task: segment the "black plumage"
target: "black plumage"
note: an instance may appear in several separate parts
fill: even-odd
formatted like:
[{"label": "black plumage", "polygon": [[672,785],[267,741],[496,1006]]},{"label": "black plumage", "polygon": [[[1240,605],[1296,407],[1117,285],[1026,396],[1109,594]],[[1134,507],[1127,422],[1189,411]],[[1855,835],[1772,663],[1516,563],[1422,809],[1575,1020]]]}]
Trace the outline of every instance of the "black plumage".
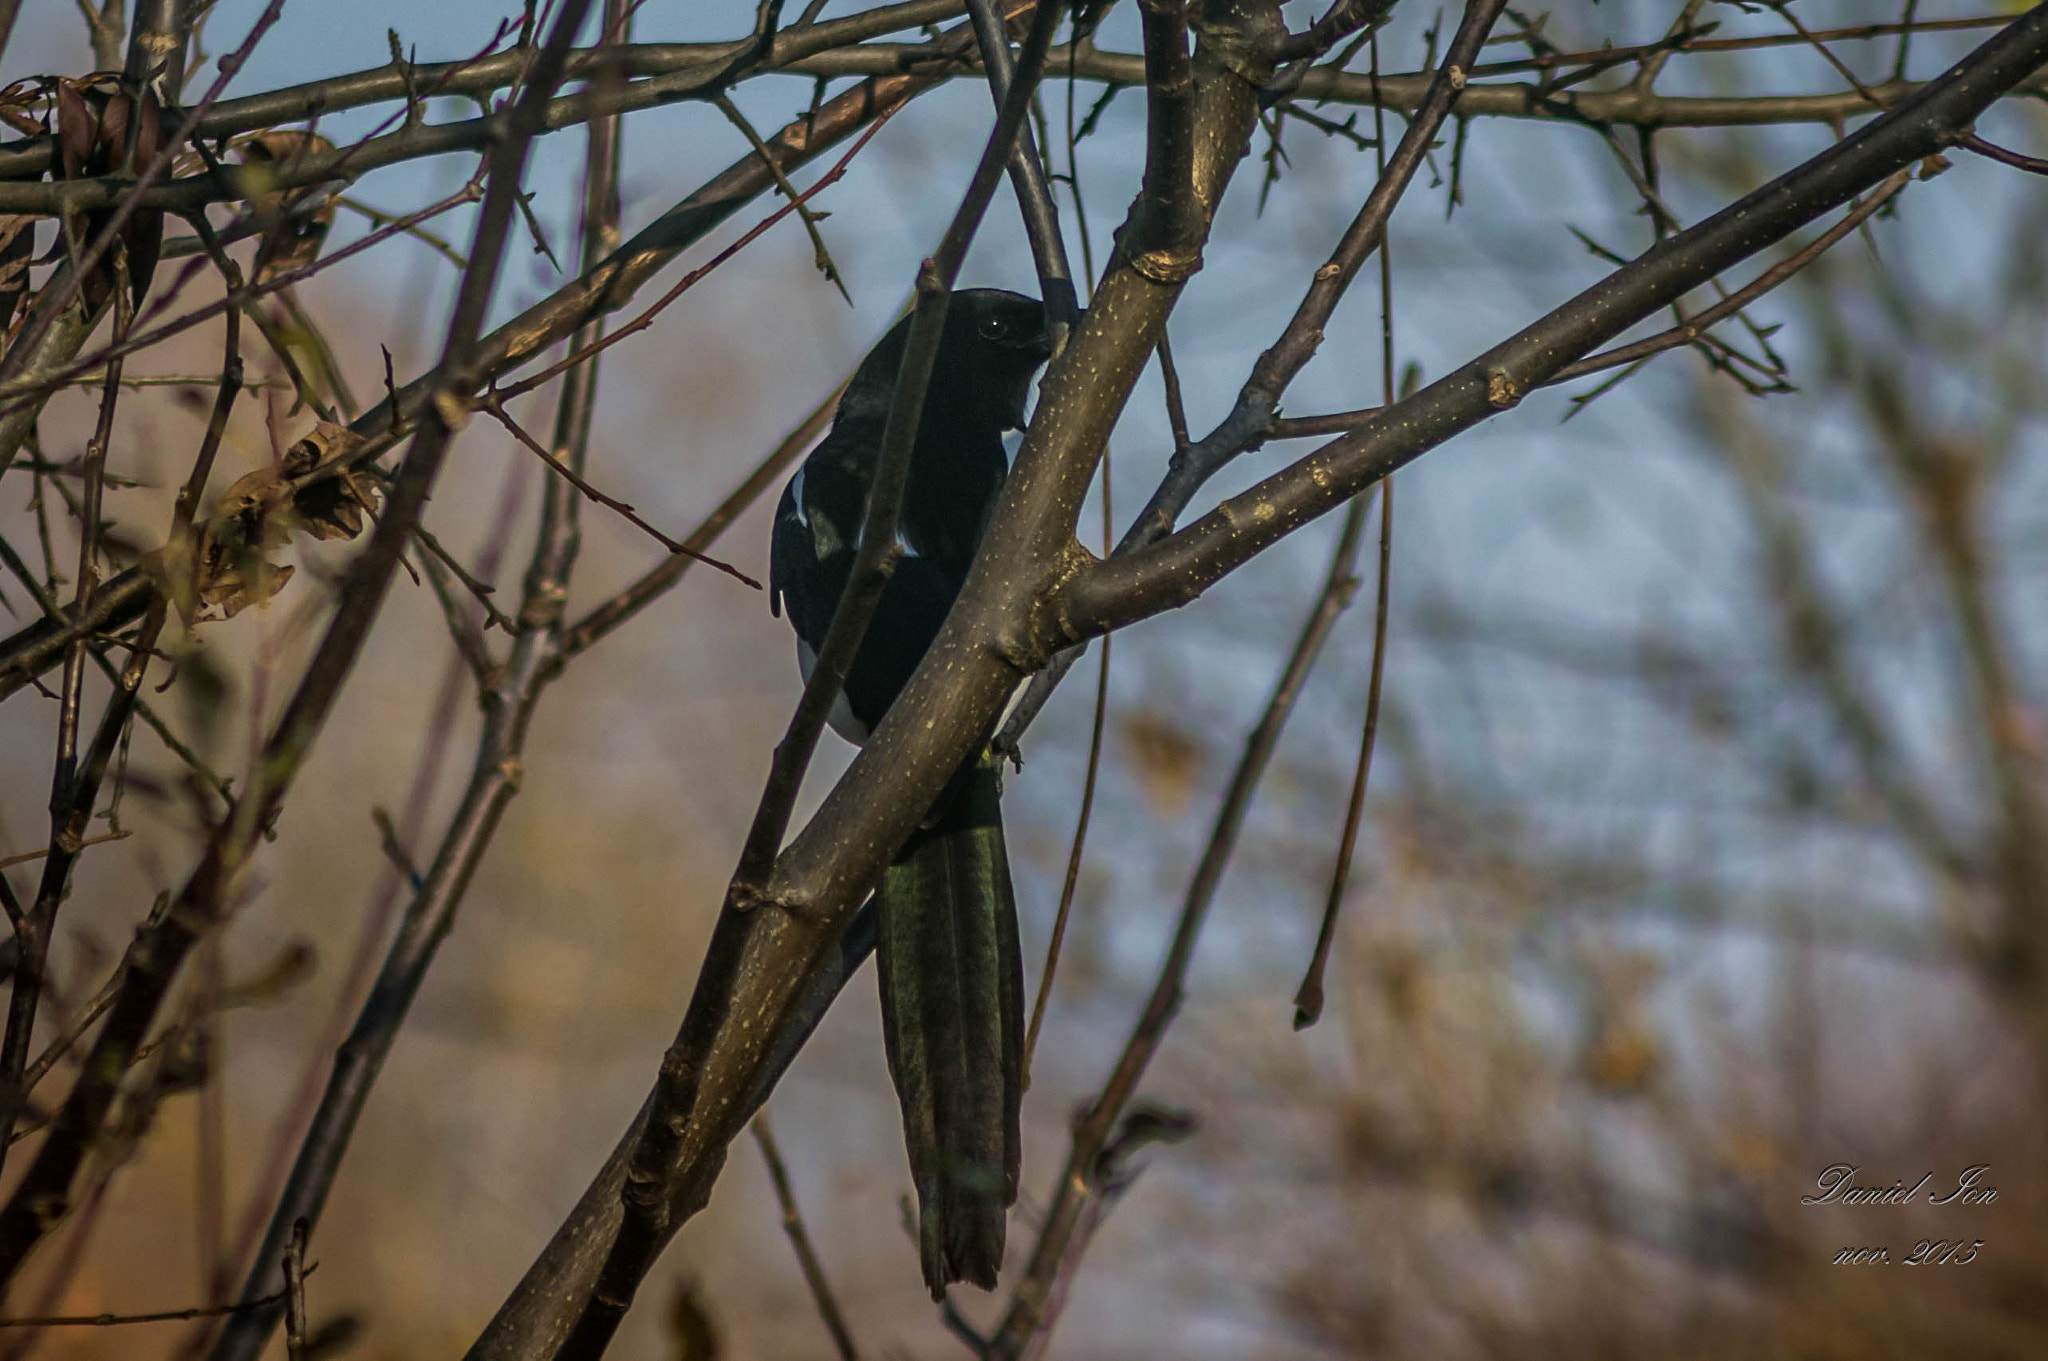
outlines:
[{"label": "black plumage", "polygon": [[[997,763],[983,750],[964,763],[877,886],[877,957],[887,1049],[918,1198],[922,1271],[935,1299],[955,1280],[993,1288],[1002,1259],[1006,1214],[1017,1188],[1023,1037],[1021,965],[1014,898],[1003,841]],[[1051,353],[1042,306],[1032,298],[977,288],[952,296],[908,471],[898,531],[906,551],[885,588],[833,712],[833,728],[857,744],[873,731],[932,643],[962,585],[1008,467],[1002,434],[1021,425],[1031,377]],[[771,548],[771,604],[790,617],[807,679],[849,575],[910,325],[905,318],[869,352],[841,400],[832,429],[786,488],[776,515]]]}]

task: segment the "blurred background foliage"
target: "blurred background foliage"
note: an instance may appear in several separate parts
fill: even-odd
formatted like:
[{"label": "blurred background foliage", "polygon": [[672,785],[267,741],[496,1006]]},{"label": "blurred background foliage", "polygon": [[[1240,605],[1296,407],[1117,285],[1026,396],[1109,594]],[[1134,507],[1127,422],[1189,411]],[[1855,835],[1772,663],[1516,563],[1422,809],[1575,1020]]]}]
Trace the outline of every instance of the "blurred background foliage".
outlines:
[{"label": "blurred background foliage", "polygon": [[[1371,591],[1338,628],[1257,804],[1146,1097],[1197,1121],[1194,1138],[1153,1153],[1066,1290],[1058,1357],[2019,1359],[2047,1355],[2048,827],[2042,805],[2048,563],[2048,200],[2023,175],[1963,158],[1754,309],[1736,344],[1783,370],[1672,354],[1584,405],[1593,382],[1542,395],[1401,474],[1381,747],[1321,1025],[1289,1027],[1341,823],[1372,649]],[[628,1120],[673,1028],[797,680],[784,627],[734,581],[701,572],[568,672],[541,706],[512,808],[366,1114],[315,1245],[314,1312],[357,1357],[448,1356],[472,1339]],[[187,982],[168,1044],[194,1066],[7,1302],[10,1314],[179,1308],[212,1296],[276,1169],[279,1135],[403,889],[371,810],[423,855],[461,784],[479,720],[432,594],[404,579],[234,915]],[[713,506],[886,326],[981,140],[987,94],[964,80],[913,103],[819,202],[852,309],[816,273],[801,229],[783,224],[607,361],[591,477],[673,535]],[[1318,581],[1327,527],[1286,542],[1193,606],[1115,639],[1102,783],[1059,983],[1032,1077],[1021,1224],[1034,1222],[1076,1104],[1095,1089],[1148,986],[1220,791]],[[1607,269],[1572,233],[1632,256],[1654,232],[1622,163],[1634,139],[1560,121],[1479,120],[1467,130],[1452,213],[1447,146],[1392,228],[1398,355],[1432,378]],[[907,1185],[869,985],[851,987],[771,1104],[808,1226],[868,1356],[961,1354],[923,1298],[898,1203]],[[1198,432],[1217,417],[1373,177],[1372,153],[1294,121],[1269,201],[1239,184],[1172,331]],[[830,1355],[757,1158],[742,1148],[616,1344],[618,1357]],[[267,607],[170,638],[178,683],[150,702],[219,771],[247,762],[352,546],[298,547],[299,578]],[[84,856],[55,951],[55,1002],[82,1005],[152,897],[183,878],[195,838],[187,771],[138,727],[107,844]],[[359,394],[420,369],[438,336],[455,271],[427,242],[403,240],[321,275],[298,290]],[[1008,801],[1029,953],[1050,929],[1088,753],[1093,656],[1033,731]],[[390,25],[425,58],[473,51],[496,12],[367,4],[289,9],[237,90],[381,64]],[[495,426],[459,440],[426,522],[479,577],[515,584],[543,471]],[[116,543],[151,548],[211,396],[203,383],[139,389],[120,409],[108,503]],[[1662,203],[1690,222],[1820,147],[1834,132],[1801,125],[1666,131],[1656,139]],[[695,105],[627,120],[627,231],[745,149],[725,120]],[[53,400],[40,430],[45,468],[0,488],[0,532],[27,554],[44,510],[60,564],[76,552],[60,499],[96,408],[84,387]],[[41,846],[53,704],[26,691],[0,715],[0,855]],[[1376,401],[1378,307],[1363,283],[1287,405],[1298,415]],[[1836,74],[1799,47],[1673,59],[1665,93],[1837,90]],[[1142,99],[1114,100],[1077,159],[1098,262],[1142,155]],[[1800,1205],[1832,1163],[1878,1186],[1988,1164],[1994,1204],[1911,1209]],[[1563,1],[1492,54],[1653,40],[1676,5]],[[0,1357],[178,1355],[194,1325],[0,1333]],[[241,405],[216,488],[302,434],[268,351],[247,345],[264,400]],[[1171,450],[1156,370],[1146,375],[1114,444],[1116,504],[1139,505]],[[90,66],[78,15],[52,4],[22,14],[4,76]],[[650,541],[593,506],[578,596],[594,603],[654,560]],[[581,147],[553,138],[536,163],[534,212],[566,260]],[[1029,258],[1005,196],[968,265],[972,283],[1029,285]],[[742,31],[750,6],[643,7],[638,40],[698,40]],[[469,166],[431,162],[381,171],[354,191],[393,211],[454,187]],[[1984,1240],[1971,1266],[1836,1267],[1840,1249],[1886,1245],[1895,1263],[1921,1238]],[[1389,70],[1416,69],[1437,9],[1403,3],[1380,43]],[[216,331],[154,349],[137,369],[204,376],[219,365]],[[735,96],[763,128],[801,110],[809,83],[762,79]],[[2040,104],[2009,102],[1980,130],[2009,145],[2041,146]],[[756,506],[719,550],[754,573],[765,565],[767,510]],[[503,311],[542,296],[560,277],[538,253],[509,272]],[[1893,17],[1900,6],[1804,1],[1810,28]],[[1977,37],[1919,35],[1907,70],[1931,76]],[[1721,35],[1785,31],[1770,10],[1714,4]],[[1869,80],[1890,70],[1897,37],[1840,46]],[[256,6],[222,0],[210,46],[242,32]],[[1043,98],[1062,158],[1069,90],[1051,80]],[[1099,41],[1131,51],[1136,20],[1121,6]],[[1252,455],[1213,491],[1228,495],[1272,466]],[[553,391],[523,399],[522,424],[544,429]],[[1997,10],[1923,3],[1923,20]],[[329,250],[367,229],[344,210]]]}]

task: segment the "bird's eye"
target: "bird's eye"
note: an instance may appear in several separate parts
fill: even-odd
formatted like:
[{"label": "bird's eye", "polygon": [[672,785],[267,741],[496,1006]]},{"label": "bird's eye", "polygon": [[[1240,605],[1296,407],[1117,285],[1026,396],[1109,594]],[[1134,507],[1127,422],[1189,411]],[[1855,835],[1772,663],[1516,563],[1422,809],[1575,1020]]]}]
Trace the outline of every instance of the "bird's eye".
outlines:
[{"label": "bird's eye", "polygon": [[1009,331],[1009,324],[1006,319],[998,315],[991,314],[982,316],[977,323],[978,333],[986,340],[999,341],[1005,338]]}]

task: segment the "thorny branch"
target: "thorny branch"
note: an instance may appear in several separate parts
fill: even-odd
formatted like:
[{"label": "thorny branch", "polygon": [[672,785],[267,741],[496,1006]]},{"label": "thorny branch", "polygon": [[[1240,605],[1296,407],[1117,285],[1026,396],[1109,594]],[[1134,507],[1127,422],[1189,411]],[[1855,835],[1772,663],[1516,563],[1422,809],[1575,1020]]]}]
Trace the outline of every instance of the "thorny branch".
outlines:
[{"label": "thorny branch", "polygon": [[120,1082],[187,953],[216,921],[263,828],[275,814],[355,661],[405,544],[463,414],[463,404],[479,383],[481,322],[494,287],[528,149],[541,129],[538,114],[562,77],[569,42],[588,10],[589,0],[565,0],[549,39],[488,157],[490,182],[440,365],[450,378],[433,395],[368,546],[353,562],[339,591],[336,613],[276,725],[233,816],[210,833],[202,858],[160,922],[140,935],[128,953],[126,981],[92,1047],[86,1070],[58,1112],[36,1157],[0,1213],[0,1279],[12,1278],[29,1252],[69,1208],[73,1179],[100,1132]]},{"label": "thorny branch", "polygon": [[[479,388],[538,356],[594,316],[606,315],[623,307],[652,276],[773,184],[759,157],[750,153],[654,221],[602,262],[489,334],[481,341],[478,369],[485,377]],[[0,700],[55,664],[72,637],[112,632],[140,618],[155,589],[146,574],[131,568],[106,584],[88,615],[63,623],[46,621],[22,630],[0,643]],[[768,144],[786,173],[899,107],[934,82],[929,75],[872,77],[784,127]],[[388,451],[403,432],[412,429],[447,376],[438,369],[416,378],[351,424],[364,439],[348,458],[325,465],[293,485],[295,489],[363,467]],[[961,51],[972,43],[972,32],[963,26],[940,39],[940,51]],[[0,414],[0,432],[8,418]]]}]

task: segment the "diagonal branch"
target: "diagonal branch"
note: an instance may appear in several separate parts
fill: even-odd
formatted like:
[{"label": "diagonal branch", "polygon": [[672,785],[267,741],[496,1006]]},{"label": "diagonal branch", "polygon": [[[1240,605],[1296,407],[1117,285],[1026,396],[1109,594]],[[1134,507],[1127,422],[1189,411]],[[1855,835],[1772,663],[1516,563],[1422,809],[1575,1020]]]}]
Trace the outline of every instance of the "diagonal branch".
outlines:
[{"label": "diagonal branch", "polygon": [[1334,508],[1362,487],[1478,423],[1511,407],[1566,366],[1730,267],[1915,163],[1962,140],[1981,111],[2048,60],[2048,4],[2015,21],[1915,96],[1834,146],[1693,227],[1672,236],[1527,328],[1413,397],[1369,419],[1357,429],[1227,501],[1195,524],[1153,545],[1093,566],[1066,585],[1056,606],[1065,642],[1076,641],[1187,602],[1230,571],[1312,518]]},{"label": "diagonal branch", "polygon": [[1232,410],[1208,436],[1174,455],[1168,475],[1126,534],[1118,549],[1122,553],[1169,533],[1196,491],[1240,453],[1256,446],[1268,435],[1282,394],[1318,350],[1330,318],[1361,267],[1379,247],[1392,214],[1430,150],[1443,123],[1467,87],[1467,74],[1507,0],[1472,0],[1424,100],[1359,211],[1326,262],[1316,270],[1294,316],[1276,342],[1259,357]]},{"label": "diagonal branch", "polygon": [[733,880],[732,904],[744,909],[759,906],[762,882],[782,841],[801,781],[831,708],[839,694],[902,549],[896,535],[902,498],[930,377],[942,336],[952,287],[1022,129],[1060,10],[1058,3],[1043,2],[1036,11],[1029,41],[980,161],[936,252],[922,264],[916,283],[916,301],[850,574],[784,739],[777,746],[766,787]]},{"label": "diagonal branch", "polygon": [[[1024,122],[1061,10],[1053,0],[1041,0],[1009,91],[968,187],[937,249],[920,267],[915,305],[850,574],[797,707],[775,756],[711,946],[714,960],[725,942],[751,934],[755,923],[793,905],[763,890],[808,761],[901,551],[895,530],[927,387],[942,336],[952,287]],[[647,1118],[632,1150],[623,1189],[621,1222],[556,1358],[601,1357],[645,1275],[680,1222],[696,1210],[708,1189],[692,1178],[686,1143],[697,1110],[702,1067],[688,1056],[700,1044],[707,1053],[721,1038],[722,1004],[709,998],[701,985],[657,1081]],[[738,1129],[722,1130],[721,1150]],[[730,1103],[718,1115],[735,1113]]]},{"label": "diagonal branch", "polygon": [[[1281,395],[1318,349],[1329,318],[1361,266],[1382,241],[1388,220],[1424,161],[1443,122],[1468,88],[1467,75],[1506,0],[1473,0],[1417,112],[1355,218],[1324,265],[1318,268],[1293,318],[1273,346],[1261,354],[1232,411],[1202,441],[1175,447],[1166,476],[1120,541],[1116,554],[1126,554],[1169,533],[1199,488],[1244,451],[1258,446],[1273,435]],[[1012,752],[1080,653],[1069,648],[1032,680],[998,736],[999,748]]]},{"label": "diagonal branch", "polygon": [[[471,1361],[522,1361],[561,1354],[567,1330],[563,1307],[606,1292],[602,1310],[623,1310],[623,1293],[596,1284],[626,1221],[621,1199],[667,1197],[664,1237],[704,1203],[731,1141],[770,1087],[851,958],[841,942],[861,895],[1019,680],[1035,663],[1029,651],[1046,624],[1031,615],[1046,586],[1080,564],[1073,528],[1108,432],[1152,350],[1183,282],[1146,273],[1136,261],[1157,259],[1162,215],[1176,197],[1193,196],[1206,223],[1243,154],[1256,119],[1257,91],[1272,69],[1258,54],[1281,33],[1275,12],[1257,0],[1215,0],[1193,62],[1193,172],[1176,186],[1154,178],[1121,235],[1121,250],[1080,326],[1042,384],[1040,402],[959,603],[934,650],[826,802],[831,812],[812,821],[778,858],[763,895],[790,908],[721,914],[687,1014],[646,1107],[552,1241],[470,1353]],[[645,1137],[670,1147],[666,1162],[650,1162],[634,1155]],[[925,724],[909,715],[944,710],[943,721]]]},{"label": "diagonal branch", "polygon": [[[346,1040],[338,1047],[325,1091],[299,1143],[298,1154],[249,1270],[242,1295],[252,1299],[271,1285],[276,1265],[298,1224],[318,1221],[369,1094],[500,821],[520,785],[526,733],[543,691],[561,671],[557,658],[570,580],[580,549],[580,499],[565,482],[585,465],[596,403],[598,366],[594,355],[565,381],[553,432],[553,448],[563,451],[561,476],[547,482],[511,646],[503,664],[479,675],[479,697],[484,719],[468,783],[426,875],[418,880],[385,959]],[[585,175],[583,262],[586,269],[617,245],[620,119],[592,123]],[[277,1327],[279,1310],[273,1306],[239,1315],[224,1329],[210,1354],[211,1361],[251,1361]],[[572,349],[594,345],[601,336],[602,321],[592,321],[572,337]],[[607,0],[604,25],[608,33],[627,22],[622,0]]]}]

